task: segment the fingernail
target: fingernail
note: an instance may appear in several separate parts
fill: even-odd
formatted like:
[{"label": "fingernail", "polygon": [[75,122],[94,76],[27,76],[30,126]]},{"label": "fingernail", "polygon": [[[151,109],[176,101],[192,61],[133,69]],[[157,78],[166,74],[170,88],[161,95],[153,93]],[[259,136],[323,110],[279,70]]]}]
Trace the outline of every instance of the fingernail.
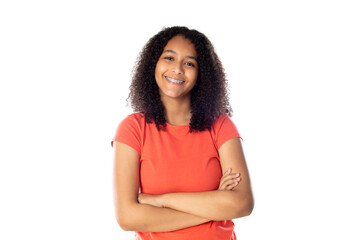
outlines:
[{"label": "fingernail", "polygon": [[236,176],[239,176],[241,174],[237,173]]}]

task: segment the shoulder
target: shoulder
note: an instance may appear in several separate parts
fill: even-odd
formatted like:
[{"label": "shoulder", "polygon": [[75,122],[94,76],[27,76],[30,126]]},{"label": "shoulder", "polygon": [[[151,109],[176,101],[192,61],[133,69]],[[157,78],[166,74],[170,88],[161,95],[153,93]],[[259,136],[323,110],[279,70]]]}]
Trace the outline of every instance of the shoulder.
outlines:
[{"label": "shoulder", "polygon": [[118,125],[116,132],[116,135],[126,135],[130,134],[134,135],[138,135],[142,132],[143,128],[144,130],[145,118],[141,112],[137,112],[127,115],[123,120],[122,119]]},{"label": "shoulder", "polygon": [[217,132],[224,126],[222,125],[228,126],[226,125],[231,125],[235,126],[235,125],[228,115],[225,113],[224,113],[220,115],[213,124],[213,127],[212,127],[215,132]]},{"label": "shoulder", "polygon": [[140,112],[138,112],[130,114],[127,116],[120,122],[119,127],[126,127],[133,126],[133,127],[137,126],[139,127],[144,124],[145,120],[145,119],[144,115]]},{"label": "shoulder", "polygon": [[217,147],[219,150],[223,143],[230,139],[239,137],[241,138],[237,128],[234,123],[226,113],[220,115],[214,123],[212,127],[212,134],[215,138],[215,142]]},{"label": "shoulder", "polygon": [[122,120],[125,121],[133,121],[140,122],[141,120],[145,120],[145,117],[143,113],[139,112],[135,112],[135,113],[130,114]]},{"label": "shoulder", "polygon": [[112,140],[111,144],[112,146],[114,141],[115,141],[124,143],[133,148],[140,154],[141,152],[141,146],[142,138],[144,127],[145,119],[142,114],[138,112],[139,113],[134,113],[129,115],[126,117],[119,123],[115,133],[115,135]]}]

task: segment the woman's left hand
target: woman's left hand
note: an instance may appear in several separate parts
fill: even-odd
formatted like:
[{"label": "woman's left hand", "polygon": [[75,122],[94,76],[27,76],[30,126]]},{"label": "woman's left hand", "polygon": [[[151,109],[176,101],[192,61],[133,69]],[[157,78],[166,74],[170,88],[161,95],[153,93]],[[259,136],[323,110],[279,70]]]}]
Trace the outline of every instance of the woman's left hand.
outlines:
[{"label": "woman's left hand", "polygon": [[139,193],[138,196],[138,202],[142,204],[146,204],[151,205],[157,207],[163,207],[163,205],[161,199],[161,195],[155,195]]}]

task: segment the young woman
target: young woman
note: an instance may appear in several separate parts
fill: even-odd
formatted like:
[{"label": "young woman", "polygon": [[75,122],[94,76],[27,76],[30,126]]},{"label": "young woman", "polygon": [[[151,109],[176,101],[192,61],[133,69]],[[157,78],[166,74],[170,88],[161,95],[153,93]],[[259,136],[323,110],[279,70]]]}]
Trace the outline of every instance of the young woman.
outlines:
[{"label": "young woman", "polygon": [[249,175],[243,152],[239,133],[230,118],[231,110],[228,99],[227,84],[221,62],[218,58],[211,43],[205,35],[195,30],[190,30],[185,27],[170,27],[162,30],[148,41],[140,55],[134,71],[130,91],[129,99],[135,112],[124,119],[119,125],[111,143],[114,149],[114,183],[116,218],[122,230],[135,231],[135,239],[170,239],[175,240],[194,239],[199,240],[236,239],[232,219],[247,216],[252,212],[254,204]]}]

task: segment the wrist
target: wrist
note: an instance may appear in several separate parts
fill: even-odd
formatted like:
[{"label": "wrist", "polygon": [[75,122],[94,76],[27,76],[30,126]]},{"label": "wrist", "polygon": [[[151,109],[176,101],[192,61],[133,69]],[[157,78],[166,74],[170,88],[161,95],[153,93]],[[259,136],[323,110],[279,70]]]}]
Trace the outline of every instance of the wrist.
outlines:
[{"label": "wrist", "polygon": [[165,201],[166,197],[166,194],[160,194],[158,199],[159,203],[159,204],[162,208],[166,208],[166,199]]}]

